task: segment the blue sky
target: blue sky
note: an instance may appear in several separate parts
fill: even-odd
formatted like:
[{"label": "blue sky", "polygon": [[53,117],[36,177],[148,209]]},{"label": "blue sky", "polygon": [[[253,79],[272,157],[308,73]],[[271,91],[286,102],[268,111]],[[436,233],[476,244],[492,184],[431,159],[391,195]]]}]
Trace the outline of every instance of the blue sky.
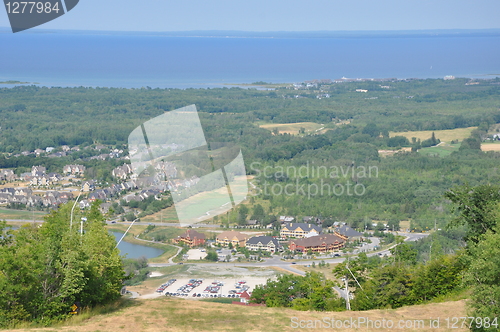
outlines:
[{"label": "blue sky", "polygon": [[[499,16],[500,0],[319,0],[315,1],[295,0],[184,0],[178,1],[164,0],[81,0],[79,4],[67,14],[38,28],[47,29],[105,30],[120,31],[175,31],[208,30],[268,31],[371,30],[410,30],[433,29],[483,29],[500,28]],[[6,11],[0,9],[0,27],[9,27]]]}]

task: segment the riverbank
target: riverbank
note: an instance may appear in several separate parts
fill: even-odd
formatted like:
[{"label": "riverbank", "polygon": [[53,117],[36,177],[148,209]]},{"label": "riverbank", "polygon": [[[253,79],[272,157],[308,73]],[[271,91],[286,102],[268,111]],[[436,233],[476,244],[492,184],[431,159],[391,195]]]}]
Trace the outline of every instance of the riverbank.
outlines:
[{"label": "riverbank", "polygon": [[[145,230],[147,226],[140,225],[138,226],[133,226],[131,230],[127,234],[123,240],[129,243],[150,247],[162,250],[164,252],[160,256],[152,258],[148,258],[149,263],[169,263],[169,259],[176,255],[178,250],[175,246],[166,243],[149,241],[137,238],[137,236]],[[107,226],[108,231],[114,232],[125,233],[130,224],[125,225],[119,225]]]}]

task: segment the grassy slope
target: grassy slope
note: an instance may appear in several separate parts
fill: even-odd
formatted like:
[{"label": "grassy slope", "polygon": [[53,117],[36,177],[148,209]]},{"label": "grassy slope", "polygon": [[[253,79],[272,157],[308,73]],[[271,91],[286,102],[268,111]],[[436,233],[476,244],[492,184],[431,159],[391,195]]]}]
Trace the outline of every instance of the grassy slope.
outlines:
[{"label": "grassy slope", "polygon": [[170,207],[165,209],[161,211],[151,215],[141,218],[141,222],[151,222],[178,223],[178,219],[174,205]]},{"label": "grassy slope", "polygon": [[[465,316],[465,304],[464,300],[405,307],[393,310],[374,310],[362,312],[318,312],[298,311],[282,308],[249,307],[192,300],[176,299],[162,297],[154,300],[132,300],[111,312],[91,317],[85,314],[75,318],[61,326],[41,329],[36,328],[15,330],[16,331],[121,331],[125,332],[150,331],[285,331],[298,330],[291,326],[291,319],[296,316],[298,320],[322,320],[326,317],[343,320],[353,318],[365,317],[374,320],[392,320],[396,326],[400,320],[424,320],[424,328],[389,329],[392,331],[429,331],[429,319],[440,318],[441,328],[432,330],[443,331],[468,331],[464,329],[446,329],[444,319],[448,317],[456,317]],[[381,331],[385,329],[379,329],[363,327],[359,329],[334,329],[340,331]]]}]

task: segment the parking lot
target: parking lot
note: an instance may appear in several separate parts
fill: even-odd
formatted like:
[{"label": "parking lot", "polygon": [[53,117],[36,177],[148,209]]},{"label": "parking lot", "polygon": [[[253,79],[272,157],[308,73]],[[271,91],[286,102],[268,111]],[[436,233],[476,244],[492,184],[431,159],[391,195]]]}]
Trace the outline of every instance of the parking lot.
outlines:
[{"label": "parking lot", "polygon": [[[244,285],[248,287],[247,292],[252,292],[257,284],[265,284],[269,278],[274,279],[279,272],[266,268],[237,267],[227,264],[216,265],[196,264],[190,264],[186,262],[186,265],[176,265],[173,269],[179,271],[175,272],[169,272],[172,268],[161,268],[151,271],[151,278],[141,285],[132,286],[128,286],[127,289],[135,293],[137,298],[144,299],[155,298],[165,296],[165,293],[173,293],[186,294],[183,298],[195,299],[206,298],[206,297],[235,295],[237,298],[237,293],[243,290],[243,288],[237,288],[235,284],[241,281],[245,281]],[[200,279],[202,283],[187,292],[178,289],[191,283],[195,279]],[[208,286],[212,286],[214,282],[222,283],[222,286],[214,285],[220,287],[216,293],[204,292]],[[193,298],[194,293],[202,295]]]},{"label": "parking lot", "polygon": [[[200,260],[204,259],[207,255],[206,249],[190,249],[187,253],[187,260]],[[220,261],[225,261],[228,256],[230,257],[230,261],[236,260],[235,259],[235,258],[232,254],[232,250],[224,248],[217,248],[216,252]]]},{"label": "parking lot", "polygon": [[204,259],[207,255],[206,251],[205,249],[199,250],[201,249],[191,249],[187,252],[188,258],[188,260],[200,260]]},{"label": "parking lot", "polygon": [[241,293],[246,290],[250,294],[257,285],[266,283],[267,278],[250,277],[245,279],[237,278],[198,279],[186,279],[188,278],[179,279],[165,287],[158,288],[157,292],[169,296],[183,297],[193,299],[218,297],[233,298],[239,298]]}]

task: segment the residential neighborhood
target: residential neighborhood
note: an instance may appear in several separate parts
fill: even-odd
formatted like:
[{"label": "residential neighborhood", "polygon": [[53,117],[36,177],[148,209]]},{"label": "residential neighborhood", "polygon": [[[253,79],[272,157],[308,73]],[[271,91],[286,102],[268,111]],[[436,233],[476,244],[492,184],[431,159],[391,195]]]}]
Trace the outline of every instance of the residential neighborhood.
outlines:
[{"label": "residential neighborhood", "polygon": [[[79,206],[83,209],[88,208],[92,202],[99,200],[103,203],[103,211],[109,211],[107,205],[116,204],[122,206],[118,210],[132,213],[136,216],[144,216],[146,212],[137,210],[133,202],[142,202],[152,197],[156,200],[162,200],[168,191],[179,193],[199,182],[199,177],[193,176],[183,179],[177,178],[177,169],[173,163],[162,161],[155,164],[156,176],[146,177],[135,172],[130,163],[128,155],[124,154],[124,150],[100,144],[90,147],[71,147],[67,145],[27,151],[10,157],[14,158],[31,157],[40,162],[47,158],[60,157],[84,152],[87,156],[77,160],[82,162],[70,163],[57,167],[50,167],[38,164],[31,166],[29,170],[10,168],[0,169],[0,205],[18,209],[30,209],[39,210],[56,209],[59,205],[78,198]],[[107,172],[97,171],[96,163],[100,163],[98,167],[104,170],[109,162],[117,166]]]}]

